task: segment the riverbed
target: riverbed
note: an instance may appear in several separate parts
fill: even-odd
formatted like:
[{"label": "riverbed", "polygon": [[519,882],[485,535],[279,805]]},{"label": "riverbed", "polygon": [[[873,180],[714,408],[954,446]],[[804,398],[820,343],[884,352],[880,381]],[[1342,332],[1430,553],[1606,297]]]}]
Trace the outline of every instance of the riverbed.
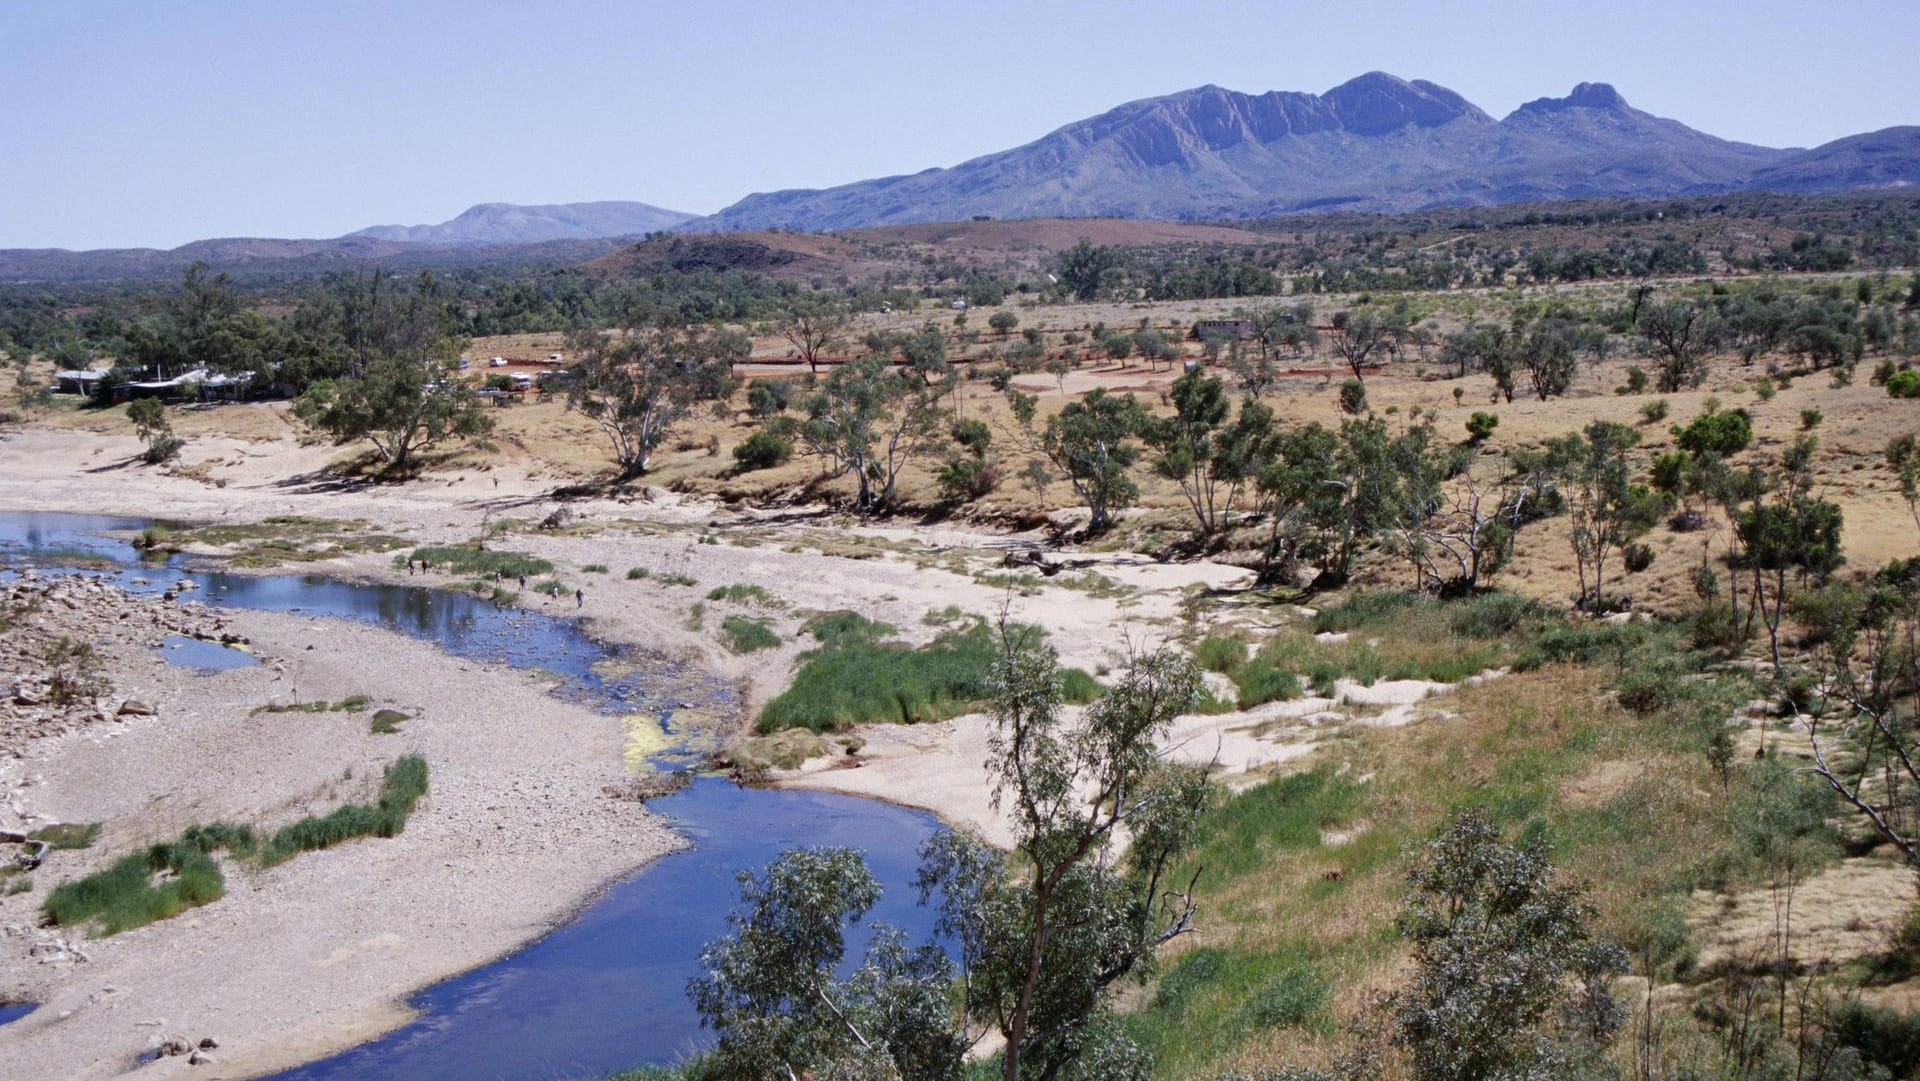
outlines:
[{"label": "riverbed", "polygon": [[[631,1066],[669,1062],[697,1050],[704,1038],[683,992],[703,944],[723,934],[738,871],[757,868],[785,848],[800,844],[842,844],[864,850],[887,891],[875,917],[924,935],[931,917],[915,904],[909,884],[918,845],[935,829],[931,816],[849,796],[741,788],[710,776],[651,804],[691,846],[599,891],[569,922],[506,956],[424,989],[409,999],[414,1019],[356,1048],[274,1075],[285,1078],[555,1078],[592,1076]],[[195,586],[181,595],[214,607],[297,618],[319,627],[344,622],[407,638],[484,668],[539,674],[559,701],[610,716],[655,715],[669,732],[683,703],[710,706],[730,688],[684,666],[617,664],[623,651],[591,638],[575,620],[491,604],[469,595],[415,587],[344,582],[315,575],[239,575],[204,567],[142,562],[124,539],[143,520],[38,514],[0,515],[0,551],[14,563],[47,562],[33,554],[84,552],[111,565],[89,570],[137,592],[180,591],[182,579]],[[192,935],[188,916],[110,939],[115,948]],[[670,742],[655,764],[670,769],[690,764],[700,748]],[[273,1033],[252,1033],[259,1042],[271,1044]],[[205,679],[248,678],[225,672]]]}]

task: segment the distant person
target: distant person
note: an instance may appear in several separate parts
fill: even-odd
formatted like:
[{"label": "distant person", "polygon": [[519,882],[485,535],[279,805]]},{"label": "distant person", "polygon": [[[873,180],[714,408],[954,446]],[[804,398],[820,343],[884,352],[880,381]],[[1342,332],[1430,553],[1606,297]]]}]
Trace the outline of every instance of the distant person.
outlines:
[{"label": "distant person", "polygon": [[518,576],[518,586],[520,590],[524,591],[527,585],[525,576],[523,574]]},{"label": "distant person", "polygon": [[576,588],[575,595],[577,608],[583,608],[584,604],[584,593],[582,588]]}]

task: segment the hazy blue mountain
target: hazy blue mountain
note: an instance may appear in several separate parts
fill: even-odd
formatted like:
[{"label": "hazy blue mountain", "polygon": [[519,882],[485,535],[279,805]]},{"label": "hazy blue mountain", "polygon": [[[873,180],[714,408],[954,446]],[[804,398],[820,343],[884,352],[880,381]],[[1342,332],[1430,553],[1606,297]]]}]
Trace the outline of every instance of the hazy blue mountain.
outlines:
[{"label": "hazy blue mountain", "polygon": [[1188,220],[1248,217],[1333,208],[1380,212],[1586,197],[1654,197],[1744,189],[1774,166],[1799,190],[1841,191],[1858,185],[1847,176],[1899,176],[1920,160],[1909,139],[1890,138],[1876,157],[1864,148],[1837,151],[1825,162],[1804,153],[1726,141],[1631,107],[1612,86],[1582,82],[1567,97],[1535,99],[1498,121],[1459,95],[1434,83],[1373,72],[1317,95],[1295,92],[1242,93],[1211,85],[1127,104],[1057,130],[1033,142],[946,168],[858,182],[833,188],[758,193],[682,229],[716,231],[785,227],[814,230],[994,217],[1108,216]]},{"label": "hazy blue mountain", "polygon": [[1920,183],[1920,126],[1898,126],[1839,139],[1789,157],[1755,173],[1747,185],[1755,189],[1791,193],[1832,193],[1913,186]]},{"label": "hazy blue mountain", "polygon": [[693,219],[694,215],[631,201],[606,201],[549,205],[478,204],[451,220],[433,225],[379,225],[360,230],[347,235],[397,242],[449,245],[534,243],[553,240],[631,237],[668,229]]}]

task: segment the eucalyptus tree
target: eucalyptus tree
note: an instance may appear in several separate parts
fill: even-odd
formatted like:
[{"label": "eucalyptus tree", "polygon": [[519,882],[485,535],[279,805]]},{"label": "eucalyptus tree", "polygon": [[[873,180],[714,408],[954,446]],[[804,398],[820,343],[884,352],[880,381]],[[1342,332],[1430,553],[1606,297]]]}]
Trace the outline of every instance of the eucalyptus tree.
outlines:
[{"label": "eucalyptus tree", "polygon": [[1151,421],[1144,430],[1145,442],[1159,453],[1152,464],[1155,472],[1178,483],[1190,507],[1202,538],[1210,537],[1226,524],[1241,491],[1252,484],[1261,461],[1268,455],[1273,423],[1273,411],[1250,397],[1243,401],[1238,418],[1229,424],[1230,402],[1221,379],[1196,368],[1174,381],[1170,394],[1176,410],[1172,416]]},{"label": "eucalyptus tree", "polygon": [[609,332],[585,331],[570,335],[567,345],[579,358],[565,382],[567,406],[590,419],[607,439],[622,482],[647,472],[654,454],[694,410],[698,402],[730,390],[730,370],[740,342],[730,334],[664,316],[634,320],[637,324]]},{"label": "eucalyptus tree", "polygon": [[1193,930],[1197,874],[1181,882],[1172,871],[1192,843],[1209,791],[1203,768],[1166,762],[1158,752],[1174,718],[1194,708],[1201,692],[1198,672],[1183,654],[1167,648],[1135,656],[1126,674],[1076,720],[1064,713],[1059,664],[1050,647],[1024,642],[1002,627],[1007,648],[996,667],[993,724],[988,751],[995,807],[1011,817],[1015,841],[1011,858],[967,835],[946,830],[929,844],[920,878],[923,899],[939,898],[939,930],[956,944],[966,1024],[989,1024],[1005,1038],[1001,1072],[1006,1081],[1051,1081],[1077,1065],[1098,1062],[1097,1076],[1146,1079],[1151,1065],[1112,1023],[1107,989],[1126,978],[1149,974],[1157,947]]},{"label": "eucalyptus tree", "polygon": [[774,321],[775,330],[790,343],[812,373],[817,373],[821,358],[844,346],[848,329],[852,321],[851,313],[845,304],[834,298],[818,293],[805,293],[792,298],[777,311]]},{"label": "eucalyptus tree", "polygon": [[808,452],[825,460],[833,471],[853,480],[856,507],[865,512],[880,511],[892,503],[900,474],[910,462],[941,444],[944,413],[938,403],[938,390],[904,372],[894,370],[883,358],[870,356],[835,368],[800,404],[805,416],[795,430]]}]

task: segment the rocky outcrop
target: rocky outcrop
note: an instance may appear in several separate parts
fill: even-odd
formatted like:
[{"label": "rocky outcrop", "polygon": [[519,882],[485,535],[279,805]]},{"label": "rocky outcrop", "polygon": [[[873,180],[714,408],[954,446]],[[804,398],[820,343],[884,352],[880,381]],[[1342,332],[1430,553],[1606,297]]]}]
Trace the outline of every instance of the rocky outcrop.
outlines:
[{"label": "rocky outcrop", "polygon": [[131,594],[109,582],[86,576],[43,577],[28,570],[0,594],[0,684],[0,755],[20,757],[29,741],[115,720],[157,715],[155,703],[120,695],[103,671],[102,652],[156,648],[171,634],[229,645],[245,644],[245,638],[232,632],[226,615],[196,603],[175,601],[185,590],[179,583],[162,598]]}]

